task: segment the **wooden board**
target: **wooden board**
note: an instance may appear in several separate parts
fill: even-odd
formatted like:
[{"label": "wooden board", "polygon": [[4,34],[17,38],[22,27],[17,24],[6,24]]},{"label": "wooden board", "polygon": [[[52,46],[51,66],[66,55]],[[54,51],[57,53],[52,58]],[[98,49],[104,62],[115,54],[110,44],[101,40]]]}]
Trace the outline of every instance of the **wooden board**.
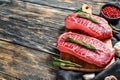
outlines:
[{"label": "wooden board", "polygon": [[8,43],[1,41],[0,42],[0,70],[6,73],[6,74],[13,75],[11,76],[16,77],[23,80],[25,79],[25,80],[29,79],[33,80],[46,79],[55,79],[55,75],[56,75],[55,73],[57,68],[56,68],[51,65],[52,63],[51,56],[49,54],[45,54],[45,53],[41,51],[37,51],[32,49],[27,48],[17,45],[13,45],[15,44]]},{"label": "wooden board", "polygon": [[[61,66],[62,69],[73,70],[77,71],[90,72],[99,72],[105,69],[111,65],[111,64],[115,62],[115,61],[114,57],[109,64],[105,67],[103,68],[102,66],[102,68],[92,64],[86,63],[86,62],[82,60],[76,59],[77,58],[73,56],[69,54],[69,55],[65,53],[60,53],[60,58],[66,59],[66,60],[76,61],[76,64],[77,63],[82,65],[84,67],[67,67]],[[82,5],[82,9],[85,13],[86,12],[90,14],[92,14],[92,5],[88,4],[84,4]],[[113,47],[112,44],[111,39],[107,39],[103,41],[108,47],[112,48]],[[78,31],[80,30],[74,30],[70,29],[72,30],[68,29],[65,29],[65,32],[70,32],[68,31],[75,32],[80,34],[84,34],[85,33]],[[80,60],[78,61],[75,60]]]}]

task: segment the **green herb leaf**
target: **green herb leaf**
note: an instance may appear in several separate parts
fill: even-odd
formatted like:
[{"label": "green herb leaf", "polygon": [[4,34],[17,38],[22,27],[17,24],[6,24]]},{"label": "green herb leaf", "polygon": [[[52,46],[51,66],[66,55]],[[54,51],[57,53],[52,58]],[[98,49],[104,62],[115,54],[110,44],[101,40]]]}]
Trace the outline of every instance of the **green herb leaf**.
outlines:
[{"label": "green herb leaf", "polygon": [[73,64],[71,61],[65,60],[60,59],[55,57],[51,57],[53,58],[53,60],[65,63]]},{"label": "green herb leaf", "polygon": [[60,67],[61,66],[69,67],[70,66],[75,66],[72,64],[68,64],[61,62],[53,61],[53,65],[56,66]]},{"label": "green herb leaf", "polygon": [[89,19],[93,22],[98,24],[99,22],[98,23],[97,19],[89,17],[91,18]]},{"label": "green herb leaf", "polygon": [[82,66],[73,62],[67,60],[63,60],[55,57],[52,57],[54,61],[53,60],[53,65],[56,66],[71,66],[82,67]]},{"label": "green herb leaf", "polygon": [[[86,12],[79,8],[80,9],[78,9],[74,12],[82,12],[86,13],[88,12]],[[90,13],[88,13],[88,14],[89,14]]]},{"label": "green herb leaf", "polygon": [[98,24],[100,23],[96,20],[98,19],[92,18],[89,16],[84,15],[86,14],[78,14],[77,17],[82,18],[84,18],[93,22]]},{"label": "green herb leaf", "polygon": [[78,9],[74,12],[84,12],[82,9]]},{"label": "green herb leaf", "polygon": [[118,30],[116,27],[111,24],[110,25],[113,30]]},{"label": "green herb leaf", "polygon": [[89,44],[85,42],[81,42],[72,38],[68,37],[67,37],[65,41],[66,41],[78,44],[79,45],[83,46],[88,49],[92,50],[96,50],[96,48],[90,44]]},{"label": "green herb leaf", "polygon": [[113,32],[120,34],[118,33],[120,33],[120,29],[118,27],[117,29],[115,25],[114,27],[111,23],[110,25],[111,27]]}]

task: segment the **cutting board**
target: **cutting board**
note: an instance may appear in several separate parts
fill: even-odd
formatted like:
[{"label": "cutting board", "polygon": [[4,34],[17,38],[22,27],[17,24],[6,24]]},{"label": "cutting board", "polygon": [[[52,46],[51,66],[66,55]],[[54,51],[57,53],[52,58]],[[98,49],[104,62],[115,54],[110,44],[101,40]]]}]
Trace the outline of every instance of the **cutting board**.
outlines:
[{"label": "cutting board", "polygon": [[[93,67],[92,64],[86,64],[86,62],[82,61],[82,65],[83,65],[85,66],[80,68],[76,67],[65,67],[61,66],[62,69],[73,70],[79,71],[90,72],[99,72],[105,69],[111,65],[111,64],[115,62],[115,58],[113,58],[109,64],[105,67],[103,68],[97,67]],[[84,11],[90,14],[92,14],[92,6],[88,4],[83,4],[82,9]],[[103,41],[108,47],[113,47],[112,44],[111,39],[107,39]],[[75,31],[73,30],[70,30],[66,29],[65,32],[72,31],[74,32]],[[80,32],[78,31],[76,31],[76,29],[75,32],[76,32]],[[62,53],[60,54],[64,54],[66,53]],[[86,7],[87,7],[87,8],[86,9]],[[81,33],[82,33],[82,32],[81,31]],[[67,56],[67,55],[66,54],[66,56]]]}]

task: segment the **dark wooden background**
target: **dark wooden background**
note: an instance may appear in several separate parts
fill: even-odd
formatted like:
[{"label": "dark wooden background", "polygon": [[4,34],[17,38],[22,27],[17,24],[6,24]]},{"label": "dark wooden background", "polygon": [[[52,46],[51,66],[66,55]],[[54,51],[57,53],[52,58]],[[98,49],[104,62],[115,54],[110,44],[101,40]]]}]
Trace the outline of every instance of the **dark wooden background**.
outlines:
[{"label": "dark wooden background", "polygon": [[91,4],[93,7],[93,13],[95,14],[99,14],[99,13],[101,6],[110,1],[113,3],[116,1],[112,0],[0,0],[0,79],[9,80],[56,80],[57,67],[52,66],[52,60],[51,58],[52,54],[57,53],[57,52],[56,48],[55,50],[57,37],[64,32],[64,19],[68,14],[72,13],[78,8],[79,8],[85,3]]}]

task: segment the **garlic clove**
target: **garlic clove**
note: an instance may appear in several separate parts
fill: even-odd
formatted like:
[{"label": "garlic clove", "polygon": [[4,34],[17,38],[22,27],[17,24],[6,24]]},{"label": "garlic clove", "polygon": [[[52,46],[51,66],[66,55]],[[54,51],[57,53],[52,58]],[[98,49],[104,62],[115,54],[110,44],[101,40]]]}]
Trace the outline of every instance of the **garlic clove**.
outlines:
[{"label": "garlic clove", "polygon": [[120,42],[117,42],[114,46],[115,50],[116,48],[117,54],[116,55],[120,57]]}]

